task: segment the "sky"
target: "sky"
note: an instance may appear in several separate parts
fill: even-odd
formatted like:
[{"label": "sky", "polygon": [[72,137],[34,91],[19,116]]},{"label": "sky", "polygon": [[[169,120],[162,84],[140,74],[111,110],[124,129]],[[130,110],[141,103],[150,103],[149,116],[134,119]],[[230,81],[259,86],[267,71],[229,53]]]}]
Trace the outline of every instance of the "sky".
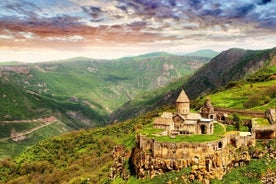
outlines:
[{"label": "sky", "polygon": [[204,49],[212,49],[220,52],[229,48],[262,49],[276,47],[276,0],[149,0],[0,0],[0,61],[11,61],[34,62],[65,59],[73,57],[88,57],[98,59],[110,59],[137,55],[150,52],[163,51],[174,53],[186,53]]}]

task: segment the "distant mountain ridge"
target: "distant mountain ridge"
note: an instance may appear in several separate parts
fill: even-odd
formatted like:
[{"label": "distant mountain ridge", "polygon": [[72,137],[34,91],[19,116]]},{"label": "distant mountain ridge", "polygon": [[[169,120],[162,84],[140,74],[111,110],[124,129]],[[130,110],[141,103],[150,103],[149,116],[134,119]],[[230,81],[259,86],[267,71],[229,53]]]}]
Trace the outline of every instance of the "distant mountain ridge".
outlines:
[{"label": "distant mountain ridge", "polygon": [[[151,54],[139,56],[131,58],[125,58],[117,60],[95,60],[87,58],[74,58],[63,61],[59,61],[38,63],[13,65],[6,65],[0,66],[1,76],[1,81],[10,84],[23,91],[31,91],[39,96],[47,96],[48,99],[67,98],[71,98],[80,99],[75,101],[77,104],[82,99],[86,99],[90,101],[91,107],[99,113],[103,114],[107,114],[118,107],[120,103],[133,99],[137,95],[142,92],[164,86],[173,80],[190,74],[208,61],[208,58],[188,56],[176,56],[165,53],[151,53]],[[6,117],[10,117],[7,119],[14,119],[13,115],[5,111],[4,106],[0,112],[1,116],[0,120]],[[21,119],[19,115],[16,119]],[[17,109],[15,106],[13,109]]]},{"label": "distant mountain ridge", "polygon": [[[112,60],[98,60],[86,58],[74,58],[67,60],[49,62],[11,65],[0,65],[0,125],[2,133],[0,131],[0,138],[7,139],[11,131],[21,132],[36,127],[36,123],[33,123],[33,119],[46,118],[54,116],[58,121],[40,129],[38,134],[34,133],[30,134],[32,138],[24,140],[24,144],[17,144],[24,146],[30,140],[35,140],[59,134],[63,132],[84,128],[88,128],[96,126],[103,126],[107,124],[109,115],[123,104],[148,91],[154,90],[167,85],[173,81],[193,73],[210,60],[208,58],[189,56],[179,56],[163,53],[156,53],[142,56]],[[1,142],[0,157],[2,149],[9,150],[11,154],[16,153],[14,143],[7,141],[4,146]],[[6,124],[2,126],[1,121],[12,121],[9,125]],[[29,123],[20,123],[20,120],[29,120]],[[19,123],[12,123],[18,119]]]},{"label": "distant mountain ridge", "polygon": [[184,53],[178,52],[180,53],[174,53],[177,55],[187,56],[191,56],[206,57],[211,59],[213,58],[219,54],[219,52],[209,49],[204,49],[206,50],[200,50],[190,53]]},{"label": "distant mountain ridge", "polygon": [[189,56],[193,56],[204,57],[213,58],[219,54],[220,53],[210,49],[205,49],[207,50],[199,50],[195,52],[187,54],[184,55]]},{"label": "distant mountain ridge", "polygon": [[172,56],[175,54],[171,54],[167,52],[153,52],[149,53],[143,54],[136,56],[123,57],[122,59],[133,58],[140,58],[138,59],[153,57],[157,57],[168,56]]},{"label": "distant mountain ridge", "polygon": [[[195,72],[190,78],[186,78],[164,89],[159,90],[153,93],[157,95],[150,95],[149,94],[150,98],[144,97],[141,99],[136,99],[135,98],[133,102],[129,102],[125,104],[112,114],[115,119],[126,119],[137,115],[144,112],[148,111],[166,104],[167,105],[174,104],[177,97],[181,89],[185,89],[186,92],[190,99],[195,99],[201,95],[205,95],[213,92],[222,87],[226,86],[229,82],[234,81],[240,80],[251,74],[253,74],[259,71],[276,65],[276,46],[275,48],[263,50],[247,50],[236,48],[230,49],[223,52],[214,58],[208,63]],[[141,104],[147,109],[140,110],[142,109],[137,107]],[[123,113],[127,110],[132,113]]]}]

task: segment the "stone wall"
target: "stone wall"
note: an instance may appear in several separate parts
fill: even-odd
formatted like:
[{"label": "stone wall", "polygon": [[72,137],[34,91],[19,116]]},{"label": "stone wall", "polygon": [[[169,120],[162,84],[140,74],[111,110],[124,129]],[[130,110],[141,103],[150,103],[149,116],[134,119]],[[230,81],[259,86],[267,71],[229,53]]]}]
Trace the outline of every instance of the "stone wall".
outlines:
[{"label": "stone wall", "polygon": [[215,112],[218,113],[226,113],[230,114],[237,113],[243,116],[250,116],[256,118],[265,118],[265,112],[260,111],[256,111],[240,110],[233,109],[223,108],[215,108]]},{"label": "stone wall", "polygon": [[273,125],[258,127],[254,127],[252,128],[252,132],[256,138],[257,139],[275,139],[276,137],[276,126],[275,124]]},{"label": "stone wall", "polygon": [[[232,133],[219,140],[209,142],[199,143],[173,142],[175,143],[167,142],[160,142],[142,135],[137,137],[137,146],[134,150],[132,160],[137,176],[141,178],[146,177],[152,177],[170,171],[178,171],[183,168],[192,167],[195,179],[199,179],[209,180],[213,178],[222,179],[223,176],[230,167],[238,166],[243,164],[249,162],[250,158],[248,152],[242,152],[238,154],[235,151],[243,146],[247,148],[248,145],[254,146],[255,144],[254,138],[250,137],[240,137],[238,133]],[[197,172],[198,169],[201,172]]]},{"label": "stone wall", "polygon": [[275,122],[275,117],[276,119],[275,114],[275,109],[267,109],[265,113],[265,118],[268,119],[268,120],[270,124],[274,124]]}]

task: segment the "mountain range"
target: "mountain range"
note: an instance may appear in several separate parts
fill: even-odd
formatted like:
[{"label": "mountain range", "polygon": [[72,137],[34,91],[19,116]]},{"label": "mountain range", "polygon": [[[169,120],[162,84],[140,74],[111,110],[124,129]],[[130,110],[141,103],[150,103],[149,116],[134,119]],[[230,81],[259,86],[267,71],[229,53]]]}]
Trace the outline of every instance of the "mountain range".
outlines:
[{"label": "mountain range", "polygon": [[[152,94],[146,94],[140,98],[128,102],[115,111],[113,113],[111,117],[114,119],[124,120],[131,117],[135,116],[154,109],[155,107],[165,105],[170,105],[174,104],[174,101],[181,90],[184,89],[190,98],[192,99],[212,93],[220,89],[225,87],[229,84],[233,83],[253,74],[259,72],[257,71],[269,70],[270,67],[275,66],[276,56],[276,48],[261,50],[247,50],[234,48],[225,51],[216,56],[208,63],[195,72],[191,77],[183,79],[172,84],[168,87],[159,89]],[[140,103],[142,107],[138,107]],[[129,113],[123,113],[127,111]],[[270,77],[271,73],[268,74]]]},{"label": "mountain range", "polygon": [[[121,106],[126,103],[144,94],[168,85],[171,82],[190,75],[210,60],[210,58],[194,56],[177,56],[162,52],[133,57],[123,58],[115,60],[97,60],[86,58],[74,58],[69,60],[27,64],[14,62],[10,63],[3,63],[0,67],[0,94],[1,98],[0,109],[0,125],[2,130],[0,134],[1,145],[0,155],[18,154],[22,148],[48,137],[69,131],[98,126],[102,126],[114,121],[109,116]],[[20,141],[20,144],[9,141],[12,131],[16,136],[12,139]]]},{"label": "mountain range", "polygon": [[[267,108],[275,108],[276,104],[276,62],[276,57],[275,48],[266,50],[252,51],[240,49],[231,49],[223,52],[204,65],[191,76],[187,76],[168,85],[140,95],[123,105],[117,115],[116,119],[128,119],[123,122],[113,123],[106,126],[72,132],[48,139],[37,144],[18,156],[12,159],[6,159],[0,162],[0,172],[3,174],[0,177],[0,183],[16,183],[20,182],[39,183],[129,183],[169,183],[171,182],[180,183],[185,175],[189,176],[189,170],[182,170],[179,172],[170,172],[152,179],[139,180],[131,175],[132,169],[131,163],[125,160],[125,165],[120,165],[123,169],[119,177],[112,181],[108,179],[109,173],[114,161],[114,148],[118,145],[123,145],[126,149],[125,156],[130,157],[131,151],[135,145],[135,136],[139,134],[143,129],[151,124],[153,118],[159,116],[164,110],[168,111],[172,111],[174,107],[169,106],[175,102],[176,96],[182,88],[189,92],[188,97],[192,96],[192,103],[197,103],[202,104],[205,98],[210,97],[214,106],[219,107],[265,110]],[[234,181],[241,183],[261,183],[260,178],[264,176],[269,177],[272,172],[276,170],[276,164],[275,159],[270,159],[270,155],[267,155],[259,159],[252,159],[248,165],[240,168],[234,168],[226,174],[222,181],[212,180],[213,183],[229,183]],[[268,142],[267,140],[259,143],[254,149],[249,151],[253,153],[256,151],[265,155],[265,151],[275,149],[276,143],[274,139],[265,147]],[[124,177],[130,173],[128,180],[124,180]],[[191,89],[198,89],[193,94]],[[5,84],[10,81],[5,80]]]}]

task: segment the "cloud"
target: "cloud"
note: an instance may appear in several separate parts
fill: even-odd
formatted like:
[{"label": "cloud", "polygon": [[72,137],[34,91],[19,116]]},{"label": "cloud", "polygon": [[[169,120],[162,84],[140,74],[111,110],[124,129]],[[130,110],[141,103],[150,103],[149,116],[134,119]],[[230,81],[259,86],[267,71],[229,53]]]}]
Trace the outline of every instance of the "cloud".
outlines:
[{"label": "cloud", "polygon": [[25,0],[20,1],[16,1],[12,0],[13,1],[1,1],[0,5],[2,12],[1,10],[0,16],[3,12],[3,14],[13,14],[17,16],[17,17],[32,18],[37,16],[37,14],[35,12],[41,11],[41,8],[32,3],[24,1]]},{"label": "cloud", "polygon": [[266,5],[267,3],[271,3],[273,1],[271,0],[260,0],[262,1],[258,4],[261,5]]},{"label": "cloud", "polygon": [[95,7],[92,6],[88,7],[82,7],[83,11],[89,15],[94,19],[98,19],[103,13],[102,9],[98,7]]},{"label": "cloud", "polygon": [[261,38],[262,34],[275,36],[276,26],[276,0],[258,0],[236,1],[223,0],[219,1],[211,0],[195,0],[191,1],[177,0],[84,0],[69,0],[49,1],[43,0],[39,1],[35,0],[12,0],[8,1],[0,1],[0,46],[10,45],[19,46],[26,45],[35,47],[39,45],[62,48],[62,44],[66,44],[66,47],[75,48],[78,43],[82,47],[99,45],[103,46],[112,45],[152,45],[160,43],[160,45],[179,44],[195,43],[196,41],[221,42],[228,39],[239,40],[245,40],[251,37]]}]

